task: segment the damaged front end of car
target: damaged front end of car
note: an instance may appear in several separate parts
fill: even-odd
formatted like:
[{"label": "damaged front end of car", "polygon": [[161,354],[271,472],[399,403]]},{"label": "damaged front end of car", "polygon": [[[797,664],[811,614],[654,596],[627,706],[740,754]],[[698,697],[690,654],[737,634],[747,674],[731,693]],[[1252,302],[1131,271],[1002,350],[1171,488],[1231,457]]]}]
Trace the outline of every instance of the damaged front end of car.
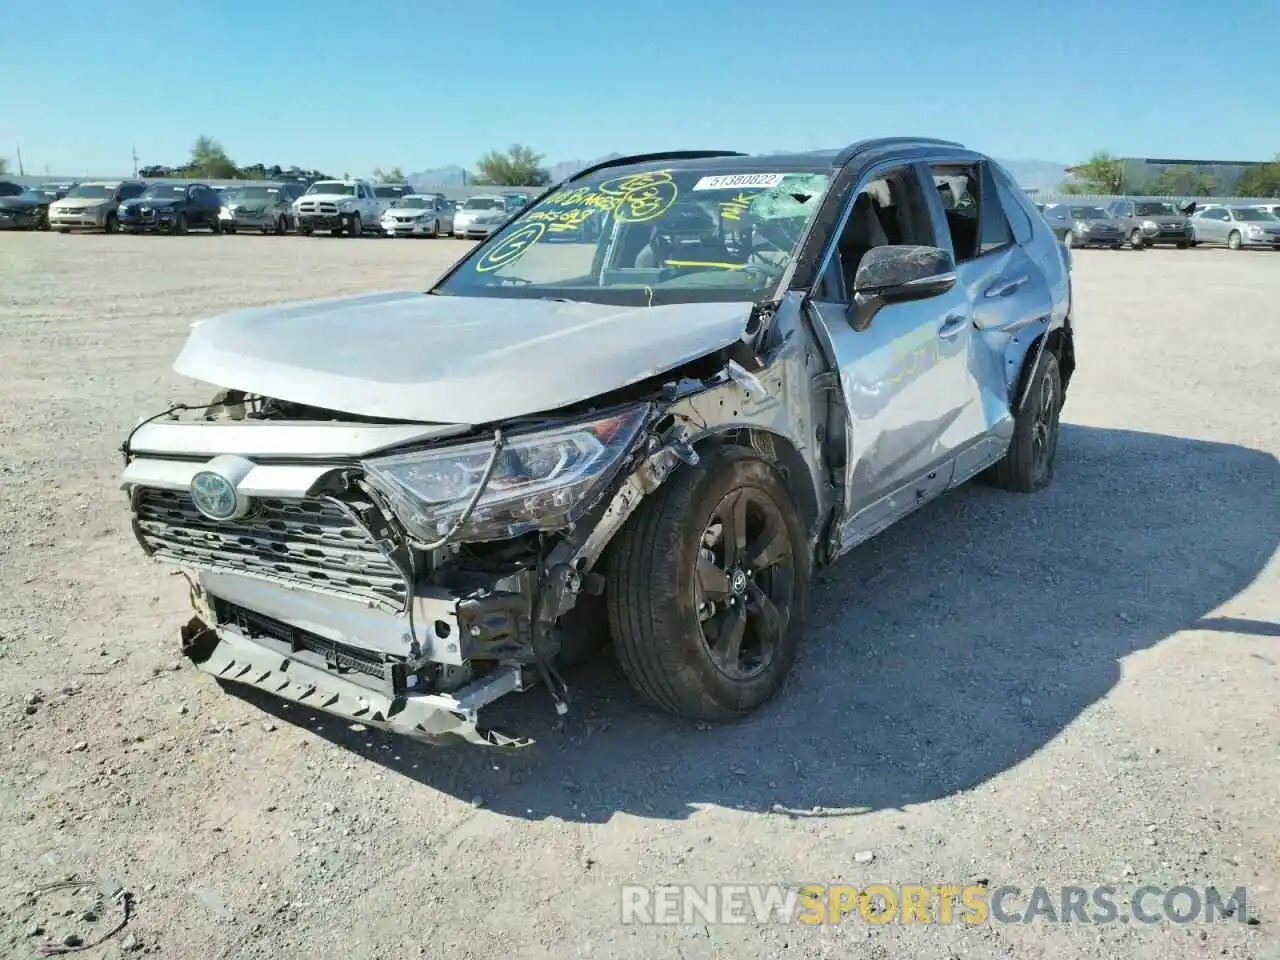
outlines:
[{"label": "damaged front end of car", "polygon": [[[521,748],[533,740],[484,726],[479,711],[503,695],[542,686],[560,714],[568,711],[569,692],[560,668],[604,637],[608,626],[595,614],[606,580],[597,569],[609,543],[645,497],[683,463],[697,464],[696,442],[709,434],[738,431],[750,443],[754,425],[791,435],[779,420],[807,408],[812,375],[796,337],[775,350],[769,377],[744,340],[564,412],[506,420],[488,428],[380,420],[224,390],[207,407],[176,408],[140,423],[122,447],[136,539],[152,558],[186,568],[196,615],[181,629],[182,651],[200,670],[269,695],[430,743],[467,742],[488,747]],[[803,405],[781,402],[793,385],[806,397]],[[758,308],[746,327],[753,334],[760,329]]]}]

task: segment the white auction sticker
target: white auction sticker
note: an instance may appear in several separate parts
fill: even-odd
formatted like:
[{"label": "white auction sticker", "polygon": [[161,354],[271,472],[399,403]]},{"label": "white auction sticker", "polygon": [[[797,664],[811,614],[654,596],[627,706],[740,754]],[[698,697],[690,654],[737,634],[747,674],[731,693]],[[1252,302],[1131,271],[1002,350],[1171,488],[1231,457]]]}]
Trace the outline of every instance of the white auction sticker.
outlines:
[{"label": "white auction sticker", "polygon": [[691,189],[696,190],[731,189],[755,189],[776,187],[782,180],[785,174],[779,173],[706,176],[697,181]]}]

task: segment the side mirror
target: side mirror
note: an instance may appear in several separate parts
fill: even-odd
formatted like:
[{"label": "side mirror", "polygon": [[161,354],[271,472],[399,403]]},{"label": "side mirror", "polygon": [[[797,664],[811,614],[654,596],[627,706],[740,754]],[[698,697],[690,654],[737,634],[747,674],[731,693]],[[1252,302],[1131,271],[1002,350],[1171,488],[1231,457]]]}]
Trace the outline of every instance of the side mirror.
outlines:
[{"label": "side mirror", "polygon": [[865,330],[882,307],[894,303],[932,298],[949,291],[956,283],[955,265],[951,253],[937,247],[917,245],[886,245],[872,248],[865,253],[860,262],[854,280],[853,296],[848,315],[850,325],[856,330]]}]

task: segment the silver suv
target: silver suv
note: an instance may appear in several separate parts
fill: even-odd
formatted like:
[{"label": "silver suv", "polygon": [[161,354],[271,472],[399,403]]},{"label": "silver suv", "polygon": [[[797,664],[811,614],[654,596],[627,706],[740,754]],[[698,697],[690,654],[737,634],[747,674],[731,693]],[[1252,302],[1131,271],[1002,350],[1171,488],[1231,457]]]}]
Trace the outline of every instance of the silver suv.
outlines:
[{"label": "silver suv", "polygon": [[1159,245],[1171,245],[1184,250],[1190,246],[1195,237],[1188,217],[1169,200],[1137,200],[1122,198],[1111,202],[1107,210],[1119,223],[1131,247],[1137,249]]},{"label": "silver suv", "polygon": [[102,230],[107,233],[116,233],[119,226],[118,210],[121,203],[140,196],[146,188],[146,183],[138,180],[118,181],[91,181],[78,184],[62,198],[51,205],[49,211],[49,221],[51,228],[66,234],[74,229]]},{"label": "silver suv", "polygon": [[[925,504],[976,476],[1013,491],[1038,492],[1053,479],[1060,413],[1075,365],[1070,275],[1062,246],[1008,173],[988,158],[949,141],[895,138],[863,141],[843,150],[771,157],[693,150],[610,160],[564,180],[467,255],[429,288],[245,310],[195,324],[174,369],[222,389],[209,402],[157,413],[126,438],[124,480],[140,545],[154,558],[193,569],[194,616],[181,632],[185,654],[207,673],[356,721],[428,740],[511,746],[530,742],[482,724],[479,711],[501,695],[542,685],[559,713],[570,709],[565,667],[608,636],[637,692],[660,708],[703,721],[732,718],[757,708],[777,692],[802,644],[811,574]],[[602,229],[584,240],[581,221],[598,214]]]}]

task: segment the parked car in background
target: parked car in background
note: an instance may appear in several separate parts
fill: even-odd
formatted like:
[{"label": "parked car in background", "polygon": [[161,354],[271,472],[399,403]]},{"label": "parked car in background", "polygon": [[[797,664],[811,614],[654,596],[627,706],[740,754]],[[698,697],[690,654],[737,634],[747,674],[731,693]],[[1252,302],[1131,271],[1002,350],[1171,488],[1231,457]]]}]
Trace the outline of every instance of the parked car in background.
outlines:
[{"label": "parked car in background", "polygon": [[1105,246],[1120,250],[1125,239],[1125,230],[1121,223],[1104,208],[1093,204],[1069,203],[1048,203],[1042,214],[1054,229],[1055,234],[1069,247]]},{"label": "parked car in background", "polygon": [[375,196],[380,202],[381,206],[380,212],[390,207],[401,198],[415,194],[413,189],[408,183],[374,183],[373,188]]},{"label": "parked car in background", "polygon": [[64,181],[62,182],[46,182],[38,184],[30,188],[45,195],[51,202],[64,198],[77,184],[73,181]]},{"label": "parked car in background", "polygon": [[176,183],[155,181],[148,184],[139,196],[121,203],[118,210],[119,227],[122,232],[135,233],[154,233],[161,232],[184,235],[191,229],[207,229],[216,234],[221,232],[221,197],[205,183]]},{"label": "parked car in background", "polygon": [[64,198],[50,205],[49,218],[51,227],[63,233],[67,233],[74,229],[102,230],[112,234],[118,230],[118,208],[121,203],[138,196],[146,189],[146,184],[139,180],[118,181],[94,181],[81,183],[70,190]]},{"label": "parked car in background", "polygon": [[1118,220],[1127,240],[1132,248],[1141,249],[1148,246],[1171,245],[1181,249],[1188,248],[1194,238],[1189,218],[1170,201],[1154,200],[1136,200],[1122,198],[1111,202],[1107,208],[1108,212]]},{"label": "parked car in background", "polygon": [[304,194],[304,188],[296,184],[255,184],[227,188],[221,192],[220,220],[224,231],[233,234],[241,230],[247,230],[284,235],[294,227],[294,202]]},{"label": "parked car in background", "polygon": [[331,180],[314,182],[293,205],[294,215],[299,235],[310,235],[317,229],[330,231],[335,237],[345,233],[352,237],[361,236],[366,230],[379,224],[382,204],[375,195],[373,185],[364,180]]},{"label": "parked car in background", "polygon": [[1223,245],[1232,250],[1250,247],[1259,248],[1280,249],[1280,219],[1268,211],[1254,206],[1210,204],[1196,210],[1191,218],[1195,245]]},{"label": "parked car in background", "polygon": [[[481,711],[496,698],[540,684],[558,713],[571,709],[561,667],[608,634],[634,689],[659,708],[698,720],[733,720],[761,706],[781,688],[804,637],[811,574],[975,475],[1019,493],[1043,490],[1053,481],[1061,409],[1075,370],[1071,282],[1062,247],[1004,168],[958,143],[890,137],[817,153],[751,157],[727,152],[684,151],[610,160],[577,173],[463,258],[431,287],[247,309],[194,324],[173,369],[220,391],[213,403],[144,420],[124,442],[131,528],[148,556],[192,569],[193,617],[180,629],[184,654],[205,673],[360,723],[430,740],[515,748],[531,741],[486,726]],[[544,232],[585,206],[609,213],[594,251],[541,246]]]},{"label": "parked car in background", "polygon": [[49,225],[48,214],[51,199],[45,194],[9,181],[0,181],[0,229],[47,229]]},{"label": "parked car in background", "polygon": [[406,236],[433,237],[448,236],[453,230],[452,212],[441,195],[408,195],[398,200],[381,215],[381,227],[388,236]]},{"label": "parked car in background", "polygon": [[453,232],[456,237],[469,239],[484,238],[494,232],[508,220],[510,215],[505,198],[500,194],[472,196],[466,199],[455,213],[453,227]]},{"label": "parked car in background", "polygon": [[1262,203],[1258,204],[1250,204],[1253,208],[1262,210],[1280,219],[1280,203]]}]

